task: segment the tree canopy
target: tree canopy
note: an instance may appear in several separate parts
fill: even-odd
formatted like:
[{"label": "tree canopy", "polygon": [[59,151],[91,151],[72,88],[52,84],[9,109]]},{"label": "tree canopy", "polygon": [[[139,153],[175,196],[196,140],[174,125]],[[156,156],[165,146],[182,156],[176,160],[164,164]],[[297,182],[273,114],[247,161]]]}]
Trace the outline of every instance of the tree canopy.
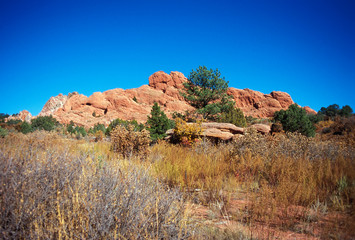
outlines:
[{"label": "tree canopy", "polygon": [[161,139],[167,135],[165,134],[167,130],[173,127],[172,121],[168,119],[168,118],[165,113],[161,110],[159,105],[155,102],[152,108],[150,116],[148,116],[147,124],[150,135],[152,140],[155,141],[159,139]]},{"label": "tree canopy", "polygon": [[198,113],[202,114],[203,118],[210,119],[216,119],[216,116],[221,113],[230,110],[234,104],[232,100],[231,102],[231,97],[227,95],[228,83],[223,76],[222,78],[219,69],[208,69],[204,66],[201,66],[195,70],[192,70],[188,78],[188,81],[184,83],[184,91],[180,93],[191,105],[196,108]]},{"label": "tree canopy", "polygon": [[338,104],[333,104],[326,107],[322,107],[318,113],[318,114],[326,116],[331,118],[334,117],[338,116],[345,117],[350,117],[353,113],[353,112],[352,108],[348,105],[343,106],[340,110],[340,108]]}]

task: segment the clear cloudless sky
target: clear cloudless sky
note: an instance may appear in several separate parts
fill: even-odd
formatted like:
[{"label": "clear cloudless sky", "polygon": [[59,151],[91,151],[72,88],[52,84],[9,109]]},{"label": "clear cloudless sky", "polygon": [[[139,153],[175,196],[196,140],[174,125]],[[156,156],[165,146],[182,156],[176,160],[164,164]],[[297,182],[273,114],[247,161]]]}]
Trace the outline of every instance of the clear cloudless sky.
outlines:
[{"label": "clear cloudless sky", "polygon": [[99,0],[0,0],[0,112],[12,114],[26,109],[36,116],[50,97],[75,91],[88,96],[95,92],[118,88],[128,89],[135,88],[148,83],[149,76],[156,71],[179,71],[188,76],[191,70],[203,65],[213,69],[218,68],[231,87],[243,89],[247,88],[267,93],[275,90],[288,92],[295,102],[303,106],[309,106],[317,111],[322,107],[332,104],[349,105],[355,110],[355,0],[213,0],[148,0],[141,1],[135,0],[117,1]]}]

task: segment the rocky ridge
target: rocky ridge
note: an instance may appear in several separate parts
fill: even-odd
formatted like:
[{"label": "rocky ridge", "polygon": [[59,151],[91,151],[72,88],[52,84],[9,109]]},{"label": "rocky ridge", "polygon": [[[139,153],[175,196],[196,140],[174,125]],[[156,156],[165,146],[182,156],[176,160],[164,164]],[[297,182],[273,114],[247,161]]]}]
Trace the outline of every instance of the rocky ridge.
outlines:
[{"label": "rocky ridge", "polygon": [[[39,116],[45,116],[52,115],[60,122],[66,124],[72,121],[78,125],[86,127],[91,127],[98,123],[107,125],[114,119],[119,118],[126,120],[136,120],[139,122],[145,122],[151,110],[152,105],[157,102],[169,117],[174,112],[183,112],[195,109],[187,103],[179,93],[183,88],[183,82],[188,80],[181,72],[172,72],[168,74],[162,71],[158,71],[149,77],[149,85],[144,85],[138,88],[124,90],[119,88],[114,89],[103,92],[96,92],[88,97],[75,92],[68,95],[68,96],[61,94],[55,97],[51,97],[44,106]],[[245,115],[260,118],[272,117],[275,111],[288,108],[288,106],[294,103],[289,94],[282,92],[275,91],[268,94],[264,94],[260,92],[247,89],[242,90],[230,87],[227,92],[235,101],[237,107],[241,108]],[[316,112],[309,108],[304,108],[310,113]]]}]

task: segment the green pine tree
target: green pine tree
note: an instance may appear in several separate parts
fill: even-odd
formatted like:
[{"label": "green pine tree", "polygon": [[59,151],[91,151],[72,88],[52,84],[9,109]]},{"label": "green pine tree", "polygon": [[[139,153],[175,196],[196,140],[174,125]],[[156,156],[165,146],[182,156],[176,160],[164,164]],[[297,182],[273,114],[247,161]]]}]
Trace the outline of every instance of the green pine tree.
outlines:
[{"label": "green pine tree", "polygon": [[147,124],[149,132],[150,132],[151,139],[154,141],[164,138],[167,135],[165,134],[168,129],[172,128],[172,121],[168,119],[165,113],[161,110],[159,105],[155,102],[152,108],[150,117],[149,115],[148,117]]},{"label": "green pine tree", "polygon": [[233,106],[233,101],[231,101],[231,97],[227,95],[228,83],[221,75],[218,69],[214,70],[212,69],[208,70],[205,66],[200,67],[196,71],[192,70],[188,79],[188,81],[184,83],[184,90],[181,94],[191,105],[197,109],[197,113],[202,114],[203,118],[208,119],[215,120],[220,113],[224,112],[232,106]]}]

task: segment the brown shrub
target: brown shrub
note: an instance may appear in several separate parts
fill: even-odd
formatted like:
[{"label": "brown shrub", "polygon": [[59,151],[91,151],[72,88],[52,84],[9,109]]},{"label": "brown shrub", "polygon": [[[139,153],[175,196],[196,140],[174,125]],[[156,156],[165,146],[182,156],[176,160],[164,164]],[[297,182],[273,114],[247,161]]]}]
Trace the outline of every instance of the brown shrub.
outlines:
[{"label": "brown shrub", "polygon": [[101,130],[97,130],[99,131],[96,131],[95,136],[95,142],[97,142],[102,141],[105,135],[104,134]]},{"label": "brown shrub", "polygon": [[126,128],[120,125],[116,127],[111,131],[111,150],[120,154],[124,157],[130,157],[133,155],[138,155],[140,158],[145,159],[149,153],[149,146],[151,141],[150,136],[148,131],[144,129],[141,131],[134,131],[134,126],[130,125]]}]

